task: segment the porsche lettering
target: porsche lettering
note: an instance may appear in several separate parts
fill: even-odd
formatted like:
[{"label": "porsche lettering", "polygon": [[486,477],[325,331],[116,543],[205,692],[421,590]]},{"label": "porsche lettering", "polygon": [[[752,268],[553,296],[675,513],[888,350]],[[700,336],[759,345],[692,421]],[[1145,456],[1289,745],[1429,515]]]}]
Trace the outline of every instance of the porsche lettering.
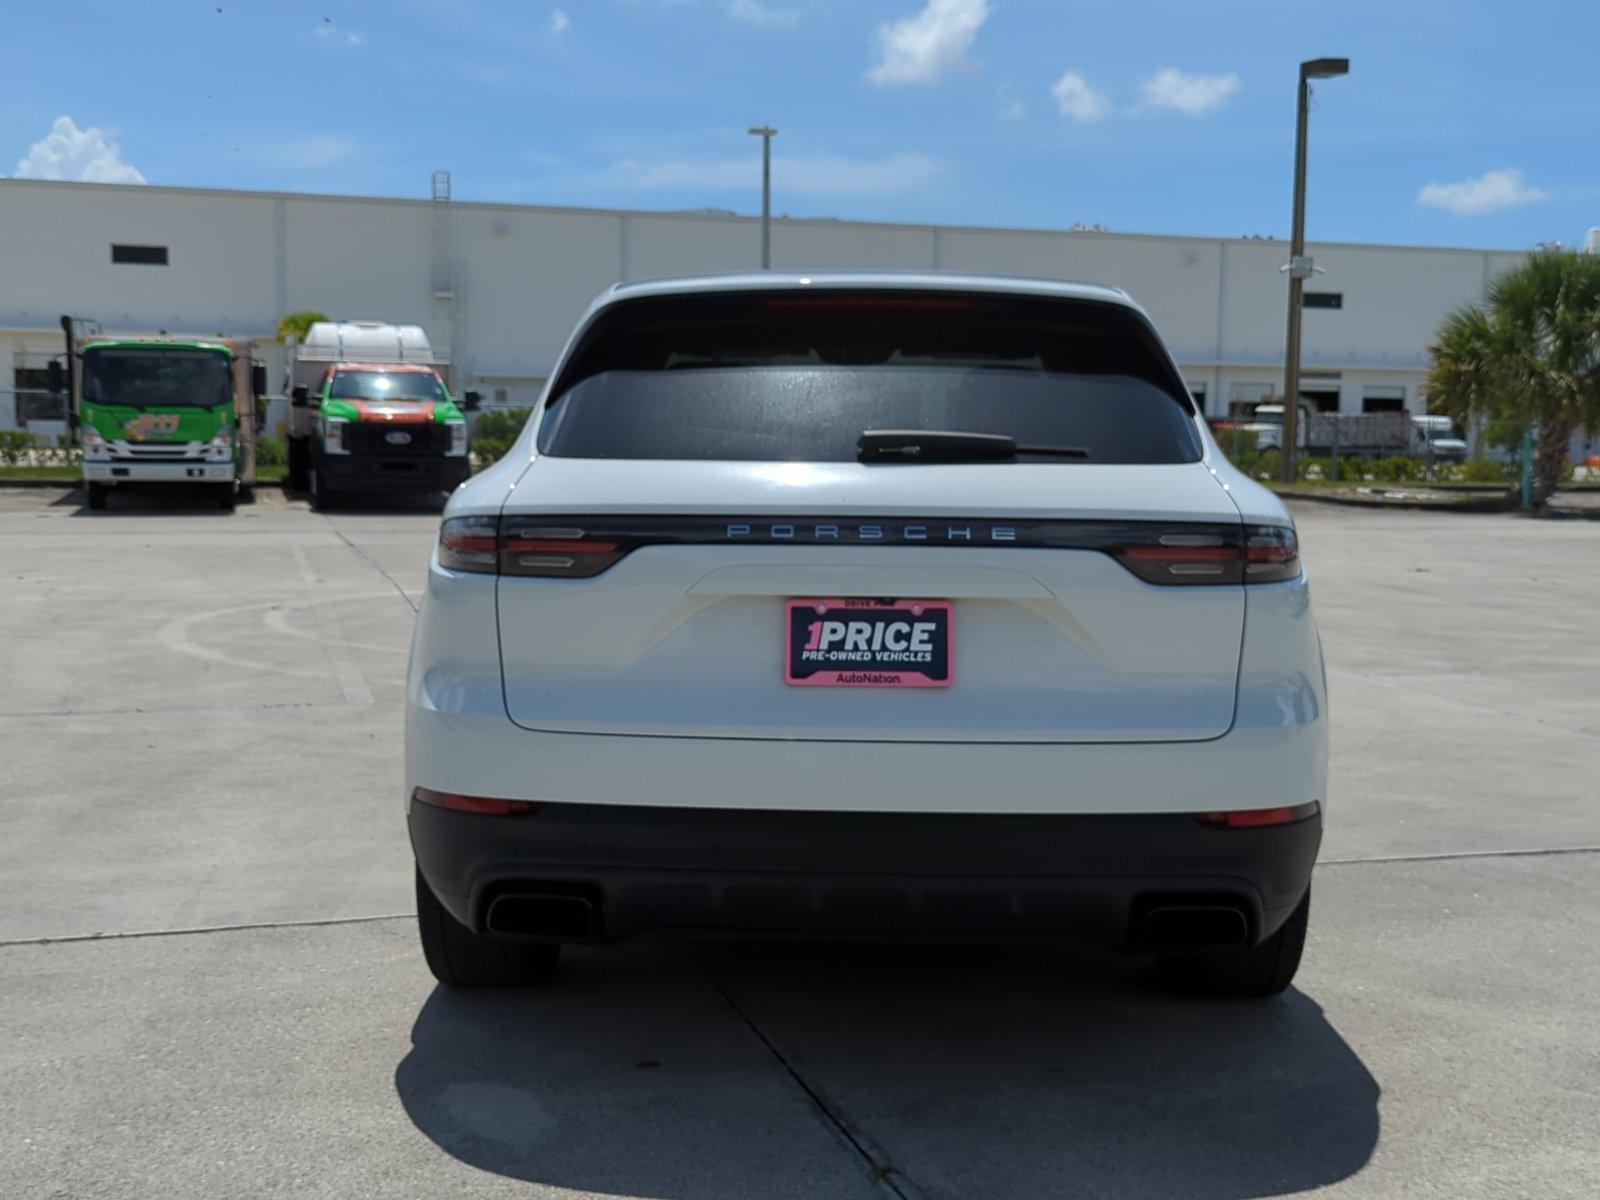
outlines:
[{"label": "porsche lettering", "polygon": [[875,523],[804,523],[735,522],[726,524],[723,539],[733,541],[800,541],[824,543],[911,543],[922,542],[945,543],[1015,543],[1019,537],[1015,526],[965,522],[958,524],[927,522],[897,524]]}]

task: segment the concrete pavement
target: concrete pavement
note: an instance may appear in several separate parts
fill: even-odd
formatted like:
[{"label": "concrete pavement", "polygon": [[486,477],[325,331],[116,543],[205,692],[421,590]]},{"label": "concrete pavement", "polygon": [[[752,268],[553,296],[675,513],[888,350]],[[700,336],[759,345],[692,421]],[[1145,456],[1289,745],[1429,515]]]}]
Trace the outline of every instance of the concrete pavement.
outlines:
[{"label": "concrete pavement", "polygon": [[1329,1196],[1590,1196],[1600,1189],[1600,1041],[1593,1024],[1600,885],[1600,695],[1592,627],[1600,593],[1600,525],[1304,507],[1298,514],[1327,650],[1334,726],[1334,783],[1305,968],[1291,993],[1266,1005],[1198,1004],[1162,996],[1135,966],[1040,951],[639,942],[614,951],[569,953],[559,984],[541,993],[454,997],[431,986],[410,926],[410,866],[399,805],[399,701],[410,622],[436,515],[419,506],[319,517],[269,491],[233,516],[130,499],[92,518],[66,494],[0,491],[0,817],[0,1012],[0,1191],[21,1196],[610,1196],[1261,1197],[1324,1189]]}]

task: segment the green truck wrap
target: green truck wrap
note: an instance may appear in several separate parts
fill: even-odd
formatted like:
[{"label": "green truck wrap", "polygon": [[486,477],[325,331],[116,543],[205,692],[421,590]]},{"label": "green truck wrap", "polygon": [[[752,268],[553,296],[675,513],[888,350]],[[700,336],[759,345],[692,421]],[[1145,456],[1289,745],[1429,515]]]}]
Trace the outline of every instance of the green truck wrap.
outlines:
[{"label": "green truck wrap", "polygon": [[311,325],[303,342],[290,345],[289,485],[307,490],[313,507],[322,509],[347,496],[380,493],[435,493],[452,490],[469,476],[469,429],[464,410],[474,407],[476,394],[467,391],[464,404],[457,404],[440,373],[449,364],[434,355],[421,327],[371,322],[321,322]]},{"label": "green truck wrap", "polygon": [[[83,452],[83,475],[89,508],[104,508],[108,488],[127,483],[171,482],[211,484],[221,507],[232,508],[240,482],[253,482],[253,427],[240,415],[254,412],[254,377],[229,344],[221,342],[142,339],[88,341],[80,350],[76,411],[78,432]],[[240,470],[248,458],[249,471]]]}]

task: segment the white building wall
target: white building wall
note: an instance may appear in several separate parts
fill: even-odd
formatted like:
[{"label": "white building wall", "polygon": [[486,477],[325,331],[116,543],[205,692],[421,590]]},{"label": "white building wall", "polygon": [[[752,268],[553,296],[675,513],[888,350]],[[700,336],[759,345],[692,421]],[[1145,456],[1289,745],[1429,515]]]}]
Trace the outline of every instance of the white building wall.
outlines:
[{"label": "white building wall", "polygon": [[472,374],[522,380],[543,378],[563,345],[577,314],[601,291],[619,279],[623,271],[621,219],[611,214],[539,213],[506,209],[476,210],[460,206],[456,214],[456,243],[463,264],[461,292],[467,318],[468,366]]},{"label": "white building wall", "polygon": [[1075,280],[1123,288],[1148,311],[1175,356],[1183,363],[1204,362],[1215,357],[1218,243],[1201,239],[1132,238],[1098,233],[1056,234],[986,230],[943,230],[940,239],[943,269]]},{"label": "white building wall", "polygon": [[293,199],[286,201],[285,244],[286,284],[285,311],[317,309],[337,318],[374,318],[422,324],[434,345],[449,345],[449,325],[433,313],[429,211],[425,205],[364,204],[354,200]]},{"label": "white building wall", "polygon": [[[61,313],[93,315],[109,329],[129,327],[247,335],[264,331],[274,304],[275,249],[271,235],[273,203],[271,197],[241,196],[222,203],[203,193],[125,187],[36,184],[5,180],[0,181],[0,326],[56,328]],[[111,243],[169,246],[170,266],[112,265]]]},{"label": "white building wall", "polygon": [[[107,331],[270,335],[282,313],[312,307],[338,318],[376,318],[423,324],[437,348],[451,348],[453,303],[465,311],[465,381],[512,404],[530,404],[585,305],[614,281],[751,269],[759,263],[760,221],[728,214],[623,212],[457,203],[450,210],[458,292],[454,300],[434,294],[435,209],[431,202],[0,180],[0,368],[60,352],[58,317],[63,311],[97,319]],[[1234,392],[1275,391],[1281,386],[1287,280],[1280,271],[1288,246],[1280,241],[916,226],[780,218],[773,225],[773,265],[797,268],[952,270],[1080,280],[1122,287],[1149,311],[1211,415],[1225,414]],[[1307,289],[1342,293],[1342,308],[1305,311],[1302,360],[1307,373],[1335,377],[1340,409],[1360,412],[1366,389],[1403,387],[1407,407],[1417,407],[1427,345],[1440,319],[1454,307],[1480,299],[1486,281],[1524,257],[1514,252],[1313,244],[1311,252],[1322,269]],[[112,265],[111,242],[168,245],[171,266]],[[10,420],[10,374],[0,377],[0,426]]]}]

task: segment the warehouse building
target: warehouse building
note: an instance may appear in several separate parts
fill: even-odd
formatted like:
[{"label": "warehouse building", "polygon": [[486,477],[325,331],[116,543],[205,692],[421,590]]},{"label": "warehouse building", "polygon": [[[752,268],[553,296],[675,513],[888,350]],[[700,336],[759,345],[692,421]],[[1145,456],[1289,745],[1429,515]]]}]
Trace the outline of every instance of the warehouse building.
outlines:
[{"label": "warehouse building", "polygon": [[[489,406],[526,406],[537,396],[577,316],[595,295],[614,281],[751,269],[759,263],[760,220],[722,212],[647,212],[458,202],[451,199],[448,174],[437,174],[430,198],[417,200],[0,179],[0,368],[0,427],[48,425],[47,362],[62,353],[61,314],[92,320],[107,333],[218,334],[270,338],[283,313],[312,308],[339,318],[419,323],[456,364],[454,385],[478,389]],[[1049,231],[779,218],[772,230],[772,263],[779,268],[951,270],[1077,280],[1121,286],[1150,311],[1208,417],[1242,411],[1280,386],[1284,345],[1287,243],[1271,239],[1122,234],[1095,229]],[[1518,251],[1322,243],[1309,247],[1320,271],[1307,285],[1303,329],[1303,394],[1320,408],[1345,412],[1422,409],[1427,346],[1440,319],[1455,306],[1480,299],[1487,280],[1524,259]],[[281,362],[268,361],[274,388],[281,379]]]}]

